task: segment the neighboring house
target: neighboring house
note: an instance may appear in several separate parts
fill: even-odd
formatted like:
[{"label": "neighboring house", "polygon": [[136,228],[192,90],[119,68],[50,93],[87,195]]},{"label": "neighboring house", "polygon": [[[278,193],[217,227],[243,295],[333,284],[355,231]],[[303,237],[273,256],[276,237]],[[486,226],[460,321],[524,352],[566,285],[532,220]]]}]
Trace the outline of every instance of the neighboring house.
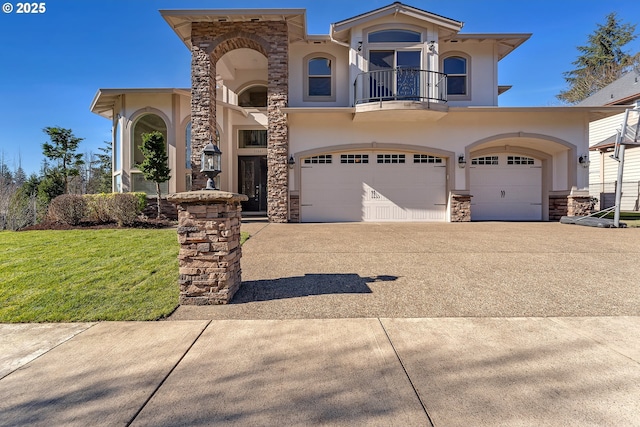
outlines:
[{"label": "neighboring house", "polygon": [[142,160],[138,147],[142,133],[157,129],[166,134],[172,177],[165,191],[177,192],[204,188],[206,179],[199,172],[200,152],[210,140],[217,141],[223,153],[220,189],[249,195],[244,212],[263,212],[274,222],[385,221],[552,220],[589,202],[571,195],[572,189],[588,188],[588,172],[577,160],[588,153],[587,123],[623,111],[617,107],[498,107],[498,96],[511,87],[498,84],[498,62],[530,38],[530,34],[461,33],[464,23],[397,2],[332,24],[328,35],[307,35],[305,11],[301,9],[278,9],[162,10],[163,17],[192,53],[191,89],[100,89],[90,109],[114,122],[114,191],[145,191],[151,188],[135,165]]},{"label": "neighboring house", "polygon": [[[589,172],[589,187],[591,195],[599,199],[599,206],[601,210],[615,205],[615,194],[619,163],[610,157],[613,152],[617,134],[623,123],[624,113],[591,122],[589,128],[590,163]],[[640,99],[640,69],[635,69],[602,89],[590,97],[580,102],[577,106],[604,106],[613,105],[631,107]],[[624,172],[622,190],[621,209],[629,211],[640,211],[640,147],[628,145],[625,150]]]}]

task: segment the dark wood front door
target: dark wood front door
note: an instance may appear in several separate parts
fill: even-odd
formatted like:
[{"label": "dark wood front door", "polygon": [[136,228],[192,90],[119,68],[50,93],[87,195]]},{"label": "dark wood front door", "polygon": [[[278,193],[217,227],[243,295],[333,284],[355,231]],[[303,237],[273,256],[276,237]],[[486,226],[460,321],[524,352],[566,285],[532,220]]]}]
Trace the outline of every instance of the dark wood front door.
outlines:
[{"label": "dark wood front door", "polygon": [[243,211],[252,212],[266,212],[267,208],[267,161],[266,156],[241,156],[238,158],[239,164],[238,170],[239,172],[239,179],[238,177],[239,188],[238,192],[248,196],[249,200],[246,202],[242,202],[242,207]]}]

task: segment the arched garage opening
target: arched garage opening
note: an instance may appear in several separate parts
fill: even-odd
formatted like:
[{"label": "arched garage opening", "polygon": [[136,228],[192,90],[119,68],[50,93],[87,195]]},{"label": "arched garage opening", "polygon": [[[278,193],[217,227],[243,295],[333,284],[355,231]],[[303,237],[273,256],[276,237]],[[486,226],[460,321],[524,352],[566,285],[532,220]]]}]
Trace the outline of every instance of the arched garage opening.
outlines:
[{"label": "arched garage opening", "polygon": [[549,219],[549,193],[554,190],[566,190],[576,183],[576,170],[569,160],[575,157],[576,150],[574,145],[562,140],[544,135],[518,133],[501,135],[478,141],[467,148],[468,167],[465,175],[471,196],[471,221],[545,221]]},{"label": "arched garage opening", "polygon": [[302,222],[350,222],[446,221],[447,197],[450,185],[448,178],[454,153],[446,151],[408,145],[375,143],[336,146],[296,153],[296,178],[300,191],[300,218]]}]

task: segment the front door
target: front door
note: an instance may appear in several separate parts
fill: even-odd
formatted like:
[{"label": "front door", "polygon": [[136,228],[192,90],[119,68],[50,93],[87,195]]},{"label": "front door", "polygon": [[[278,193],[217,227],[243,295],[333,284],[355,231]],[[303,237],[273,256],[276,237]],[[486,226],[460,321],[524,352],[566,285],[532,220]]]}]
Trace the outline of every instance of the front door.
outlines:
[{"label": "front door", "polygon": [[239,174],[238,180],[239,186],[238,192],[248,196],[249,200],[241,203],[243,211],[252,212],[266,212],[267,208],[267,161],[266,156],[238,156],[239,166],[238,168]]}]

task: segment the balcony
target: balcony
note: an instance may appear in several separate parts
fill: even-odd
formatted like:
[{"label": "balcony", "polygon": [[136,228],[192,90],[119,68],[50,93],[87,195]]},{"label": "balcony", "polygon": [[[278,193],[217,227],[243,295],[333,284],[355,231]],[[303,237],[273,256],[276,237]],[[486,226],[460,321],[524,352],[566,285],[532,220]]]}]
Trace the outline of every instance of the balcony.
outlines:
[{"label": "balcony", "polygon": [[410,121],[418,119],[429,119],[436,120],[447,113],[447,74],[411,68],[394,68],[396,69],[370,71],[359,74],[354,83],[354,98],[356,110],[355,120],[378,120],[382,118],[391,120]]}]

